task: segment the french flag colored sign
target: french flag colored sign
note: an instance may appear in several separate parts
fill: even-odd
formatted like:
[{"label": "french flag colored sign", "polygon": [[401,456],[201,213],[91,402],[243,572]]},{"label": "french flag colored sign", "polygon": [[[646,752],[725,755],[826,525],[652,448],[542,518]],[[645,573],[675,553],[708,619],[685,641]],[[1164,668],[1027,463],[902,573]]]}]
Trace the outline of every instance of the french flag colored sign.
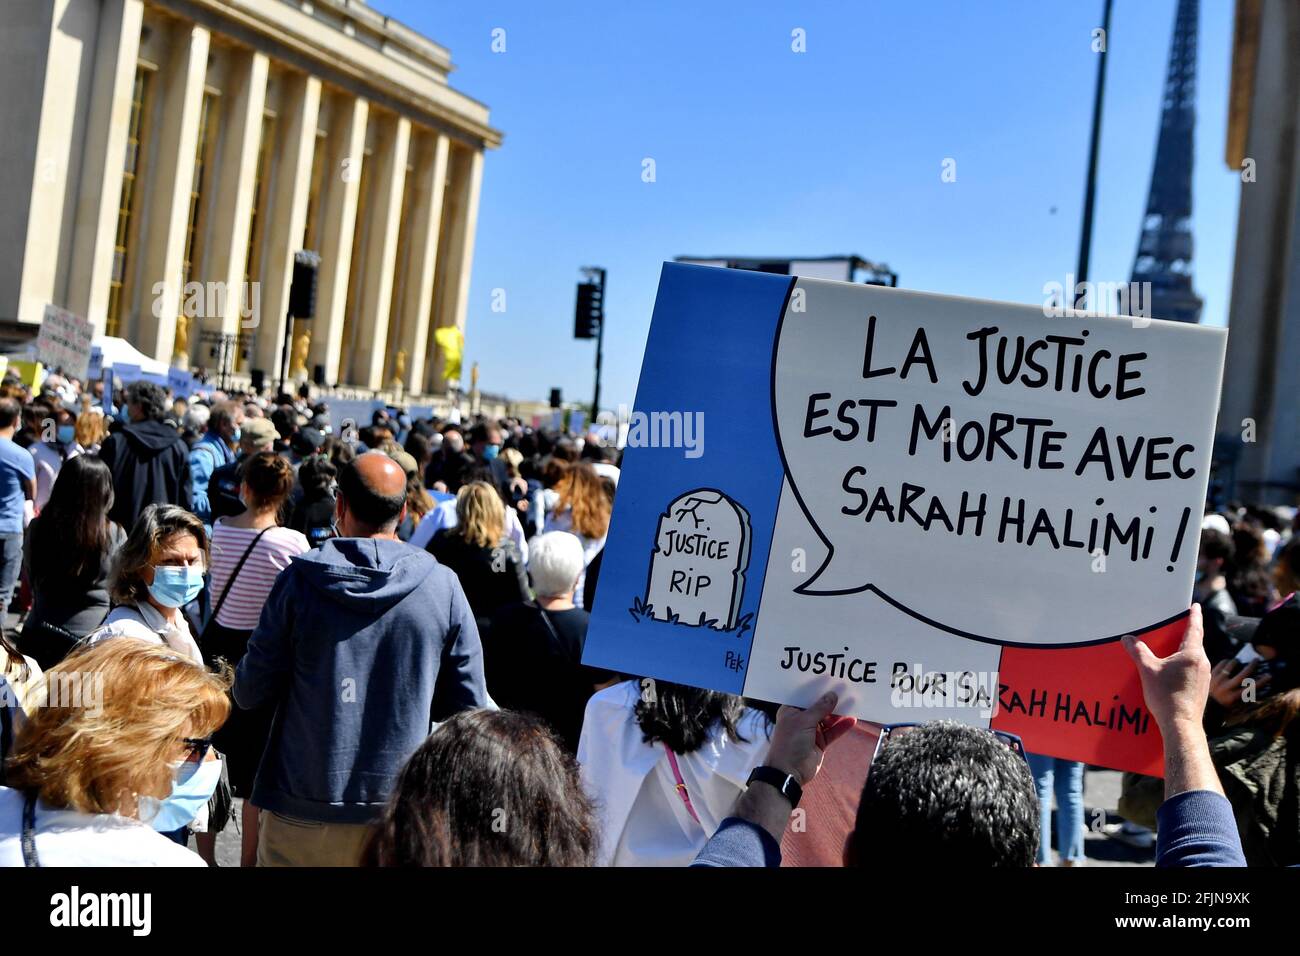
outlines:
[{"label": "french flag colored sign", "polygon": [[1158,776],[1163,758],[1159,734],[1119,638],[1138,633],[1159,656],[1172,652],[1182,637],[1193,583],[1227,334],[1221,329],[1138,318],[1048,313],[1042,308],[692,265],[664,265],[583,658],[596,667],[803,706],[830,688],[841,694],[840,711],[883,723],[951,719],[1018,733],[1030,751]]}]

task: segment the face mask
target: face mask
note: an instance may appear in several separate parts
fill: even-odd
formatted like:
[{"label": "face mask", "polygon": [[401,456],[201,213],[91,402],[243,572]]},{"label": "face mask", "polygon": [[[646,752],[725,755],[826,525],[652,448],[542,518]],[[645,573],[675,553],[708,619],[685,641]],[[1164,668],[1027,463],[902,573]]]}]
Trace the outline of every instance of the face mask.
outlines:
[{"label": "face mask", "polygon": [[491,444],[484,447],[483,456],[485,460],[490,461],[496,459],[500,451],[500,445]]},{"label": "face mask", "polygon": [[75,433],[74,426],[68,425],[62,425],[57,427],[57,441],[61,444],[70,444],[74,441]]},{"label": "face mask", "polygon": [[215,759],[197,764],[190,762],[180,762],[173,765],[175,780],[170,794],[161,801],[151,797],[141,797],[139,801],[139,818],[157,832],[171,832],[189,824],[209,800],[220,781],[223,761]]},{"label": "face mask", "polygon": [[233,432],[231,438],[231,442],[237,443],[241,440],[242,431],[240,427],[236,427]]},{"label": "face mask", "polygon": [[202,569],[197,566],[161,566],[155,568],[155,580],[149,587],[150,593],[159,604],[171,608],[179,608],[185,606],[197,597],[203,586],[203,578]]}]

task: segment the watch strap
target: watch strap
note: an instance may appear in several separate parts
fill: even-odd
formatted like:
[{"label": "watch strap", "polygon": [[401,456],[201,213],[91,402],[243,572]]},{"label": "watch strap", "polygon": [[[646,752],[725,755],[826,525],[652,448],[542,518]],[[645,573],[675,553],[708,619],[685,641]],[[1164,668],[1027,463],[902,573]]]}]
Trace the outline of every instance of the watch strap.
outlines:
[{"label": "watch strap", "polygon": [[775,788],[790,802],[792,809],[797,807],[802,795],[802,787],[793,775],[769,766],[760,766],[753,769],[747,781],[747,787],[757,781],[771,785]]}]

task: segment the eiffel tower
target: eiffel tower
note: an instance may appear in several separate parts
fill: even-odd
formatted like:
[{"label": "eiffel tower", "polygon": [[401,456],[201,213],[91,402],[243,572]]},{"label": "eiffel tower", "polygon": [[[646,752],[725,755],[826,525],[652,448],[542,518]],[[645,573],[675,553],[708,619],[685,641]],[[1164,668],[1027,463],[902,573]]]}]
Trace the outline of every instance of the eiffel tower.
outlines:
[{"label": "eiffel tower", "polygon": [[1149,301],[1146,285],[1140,285],[1143,304],[1150,306],[1150,317],[1194,323],[1199,321],[1203,301],[1192,288],[1193,238],[1191,232],[1195,76],[1199,0],[1179,0],[1168,64],[1160,126],[1145,215],[1131,279],[1131,283],[1150,283]]}]

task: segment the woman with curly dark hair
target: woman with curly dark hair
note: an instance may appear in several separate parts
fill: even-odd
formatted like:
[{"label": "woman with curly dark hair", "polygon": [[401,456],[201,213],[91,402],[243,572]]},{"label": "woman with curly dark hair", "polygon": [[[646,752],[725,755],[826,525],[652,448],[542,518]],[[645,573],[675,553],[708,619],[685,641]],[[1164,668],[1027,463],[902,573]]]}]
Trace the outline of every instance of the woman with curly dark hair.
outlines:
[{"label": "woman with curly dark hair", "polygon": [[461,712],[441,724],[411,756],[400,775],[394,792],[363,853],[362,865],[386,867],[447,866],[589,866],[594,862],[596,833],[592,804],[579,782],[577,769],[542,722],[526,714],[486,709]]}]

